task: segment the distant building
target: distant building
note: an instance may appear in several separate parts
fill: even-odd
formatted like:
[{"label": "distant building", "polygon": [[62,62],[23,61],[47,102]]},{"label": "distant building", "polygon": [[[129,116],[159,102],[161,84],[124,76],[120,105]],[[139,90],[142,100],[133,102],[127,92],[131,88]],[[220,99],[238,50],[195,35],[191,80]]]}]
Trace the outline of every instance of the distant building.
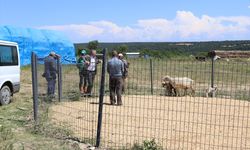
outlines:
[{"label": "distant building", "polygon": [[206,61],[207,59],[207,57],[201,56],[196,56],[195,59],[199,61]]},{"label": "distant building", "polygon": [[130,52],[126,53],[126,56],[129,58],[139,58],[140,57],[140,53],[138,52]]},{"label": "distant building", "polygon": [[192,46],[194,44],[190,43],[178,43],[175,45],[180,46]]}]

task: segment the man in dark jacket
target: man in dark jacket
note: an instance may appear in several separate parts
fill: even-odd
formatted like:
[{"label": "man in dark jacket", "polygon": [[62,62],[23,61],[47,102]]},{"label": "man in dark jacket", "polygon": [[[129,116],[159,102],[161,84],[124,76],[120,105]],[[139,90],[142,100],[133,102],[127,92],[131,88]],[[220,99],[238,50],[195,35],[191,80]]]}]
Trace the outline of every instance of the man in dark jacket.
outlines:
[{"label": "man in dark jacket", "polygon": [[117,94],[117,105],[122,105],[122,97],[121,99],[122,89],[123,81],[122,77],[124,73],[124,63],[120,60],[118,58],[117,53],[118,52],[114,51],[112,53],[112,59],[109,60],[107,66],[107,70],[110,76],[109,81],[110,97],[111,105],[114,105],[116,102],[115,94],[116,96]]},{"label": "man in dark jacket", "polygon": [[60,56],[55,53],[56,52],[51,52],[46,58],[45,56],[44,63],[44,70],[43,77],[45,77],[47,82],[47,95],[53,97],[55,97],[55,88],[57,73],[56,59]]},{"label": "man in dark jacket", "polygon": [[87,91],[87,95],[90,96],[92,95],[92,90],[94,82],[95,76],[97,72],[97,64],[100,62],[96,56],[96,50],[91,50],[90,54],[89,63],[87,70],[87,80],[88,84]]}]

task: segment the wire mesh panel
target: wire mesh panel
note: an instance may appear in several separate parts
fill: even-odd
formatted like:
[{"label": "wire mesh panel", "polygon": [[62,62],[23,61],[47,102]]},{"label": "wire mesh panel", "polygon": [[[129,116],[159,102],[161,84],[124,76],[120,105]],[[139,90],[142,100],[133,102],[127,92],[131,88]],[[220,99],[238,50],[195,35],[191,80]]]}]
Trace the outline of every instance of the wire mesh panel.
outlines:
[{"label": "wire mesh panel", "polygon": [[72,64],[62,65],[62,102],[54,104],[50,109],[50,116],[53,121],[58,124],[63,126],[72,132],[71,136],[75,137],[84,142],[90,143],[90,144],[94,145],[96,141],[97,126],[98,116],[98,109],[100,78],[101,69],[100,71],[101,64],[98,64],[98,66],[94,81],[93,87],[91,95],[83,94],[80,93],[79,84],[80,77],[79,75],[79,71],[76,63]]},{"label": "wire mesh panel", "polygon": [[[146,140],[150,140],[155,139],[156,143],[164,149],[250,149],[250,119],[249,115],[250,89],[250,64],[246,61],[229,61],[219,60],[214,62],[214,72],[212,72],[212,65],[211,61],[207,61],[160,59],[127,59],[129,63],[128,76],[125,80],[125,89],[122,98],[123,106],[110,105],[109,90],[109,75],[106,74],[105,90],[101,138],[101,147],[117,149],[130,149]],[[97,72],[94,82],[92,96],[81,95],[79,91],[79,71],[75,64],[62,65],[62,100],[60,103],[56,100],[50,104],[49,111],[49,117],[54,124],[62,126],[72,131],[72,135],[91,144],[95,144],[98,118],[99,94],[101,74],[101,64],[98,64]],[[38,64],[39,88],[39,94],[41,101],[45,101],[47,84],[45,79],[41,77],[44,68],[42,61]]]},{"label": "wire mesh panel", "polygon": [[[68,133],[72,133],[71,136],[80,140],[94,145],[95,143],[97,120],[98,111],[97,106],[99,91],[99,87],[100,71],[97,71],[96,75],[94,81],[94,85],[92,91],[92,95],[84,95],[80,94],[79,89],[79,72],[76,63],[64,64],[62,65],[60,60],[55,59],[53,64],[56,70],[55,79],[55,89],[53,93],[48,93],[48,88],[49,84],[48,79],[45,74],[45,57],[37,57],[37,66],[36,71],[38,79],[37,81],[38,91],[38,102],[39,100],[38,116],[39,124],[41,124],[45,121],[49,121],[52,123],[50,127],[53,128],[52,126],[54,125],[62,127],[62,130]],[[63,98],[59,99],[59,94],[60,94],[58,86],[60,72],[59,67],[61,68],[61,79],[62,83],[61,92],[62,97]],[[98,70],[101,67],[98,64]]]},{"label": "wire mesh panel", "polygon": [[[246,149],[250,148],[250,137],[248,133],[250,129],[249,121],[250,81],[249,63],[243,62],[239,62],[215,61],[214,85],[211,89],[212,66],[211,61],[203,62],[191,60],[172,60],[152,59],[152,69],[149,59],[129,59],[129,76],[126,80],[126,88],[125,93],[122,98],[123,102],[123,106],[116,106],[110,105],[108,93],[105,99],[105,104],[103,116],[102,143],[104,147],[110,147],[119,149],[123,147],[130,148],[134,147],[136,143],[142,143],[146,140],[155,139],[157,143],[164,149]],[[174,80],[179,80],[183,81],[171,89],[172,95],[168,95],[169,90],[164,84],[163,78],[167,76]],[[191,85],[186,83],[192,81]],[[211,97],[213,92],[215,97]],[[195,91],[194,95],[192,89]]]}]

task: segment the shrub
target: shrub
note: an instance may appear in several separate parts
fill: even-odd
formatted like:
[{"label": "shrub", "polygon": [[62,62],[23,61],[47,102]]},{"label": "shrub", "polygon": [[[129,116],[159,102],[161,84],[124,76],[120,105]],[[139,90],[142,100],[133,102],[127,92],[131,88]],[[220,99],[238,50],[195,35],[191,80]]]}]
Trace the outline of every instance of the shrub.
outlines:
[{"label": "shrub", "polygon": [[13,134],[10,128],[8,128],[4,126],[0,125],[0,141],[7,141],[5,140],[12,139],[13,138]]},{"label": "shrub", "polygon": [[151,139],[153,140],[148,140],[150,141],[146,140],[142,143],[144,144],[135,144],[132,148],[132,150],[161,150],[163,149],[159,146],[157,144],[155,141],[155,139]]}]

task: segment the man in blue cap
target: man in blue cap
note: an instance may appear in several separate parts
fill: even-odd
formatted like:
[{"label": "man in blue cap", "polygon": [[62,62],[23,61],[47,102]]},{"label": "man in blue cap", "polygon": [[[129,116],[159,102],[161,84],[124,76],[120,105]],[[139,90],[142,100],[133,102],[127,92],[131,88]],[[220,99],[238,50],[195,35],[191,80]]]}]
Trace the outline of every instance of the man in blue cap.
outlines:
[{"label": "man in blue cap", "polygon": [[79,70],[79,75],[80,79],[79,84],[79,89],[82,95],[83,94],[87,92],[87,68],[89,64],[89,61],[87,61],[87,57],[88,57],[90,56],[86,55],[86,50],[82,50],[79,58],[77,62],[77,67]]}]

